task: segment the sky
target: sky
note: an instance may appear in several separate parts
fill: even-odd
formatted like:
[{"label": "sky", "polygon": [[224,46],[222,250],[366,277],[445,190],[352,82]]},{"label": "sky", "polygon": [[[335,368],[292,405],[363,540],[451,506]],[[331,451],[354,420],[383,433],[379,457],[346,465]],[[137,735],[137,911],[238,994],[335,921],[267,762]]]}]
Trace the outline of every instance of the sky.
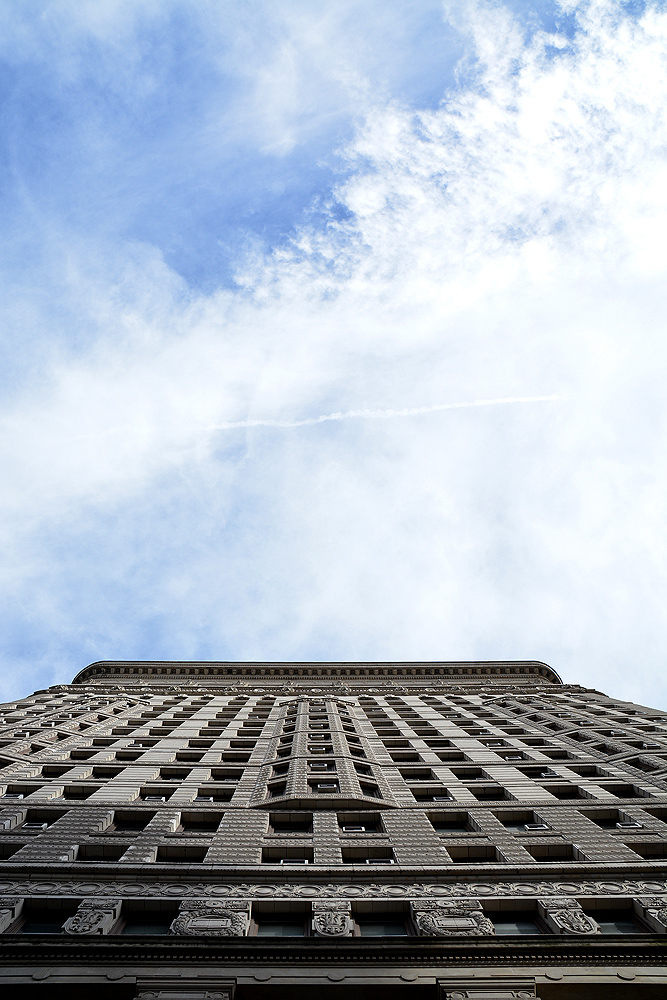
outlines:
[{"label": "sky", "polygon": [[70,680],[85,664],[99,659],[388,660],[538,659],[550,663],[565,680],[658,707],[667,708],[665,498],[667,494],[667,8],[664,3],[388,0],[8,0],[0,9],[0,339],[0,699]]}]

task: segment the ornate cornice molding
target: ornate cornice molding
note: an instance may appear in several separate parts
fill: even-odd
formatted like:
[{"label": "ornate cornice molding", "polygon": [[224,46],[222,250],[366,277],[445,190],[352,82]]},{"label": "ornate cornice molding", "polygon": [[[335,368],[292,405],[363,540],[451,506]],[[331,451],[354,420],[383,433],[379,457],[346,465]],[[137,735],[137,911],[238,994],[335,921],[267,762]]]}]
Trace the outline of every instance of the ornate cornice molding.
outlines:
[{"label": "ornate cornice molding", "polygon": [[541,661],[448,661],[308,662],[159,661],[97,661],[84,668],[73,680],[73,684],[86,684],[93,680],[165,679],[201,679],[228,683],[244,679],[263,682],[268,681],[302,683],[308,681],[320,683],[340,681],[349,684],[365,682],[369,680],[399,680],[403,685],[413,680],[420,682],[442,680],[459,683],[487,681],[493,683],[540,680],[553,684],[562,684],[561,679],[551,667]]},{"label": "ornate cornice molding", "polygon": [[327,899],[365,900],[372,899],[417,900],[421,899],[500,898],[577,897],[581,896],[604,897],[664,895],[667,891],[667,882],[663,876],[629,879],[620,877],[608,879],[547,879],[494,881],[482,879],[456,882],[375,882],[351,881],[340,883],[259,882],[245,881],[221,883],[183,880],[161,881],[117,878],[113,881],[77,879],[4,879],[0,885],[0,901],[7,897],[39,896],[110,897],[135,898],[244,900],[299,899],[305,902]]}]

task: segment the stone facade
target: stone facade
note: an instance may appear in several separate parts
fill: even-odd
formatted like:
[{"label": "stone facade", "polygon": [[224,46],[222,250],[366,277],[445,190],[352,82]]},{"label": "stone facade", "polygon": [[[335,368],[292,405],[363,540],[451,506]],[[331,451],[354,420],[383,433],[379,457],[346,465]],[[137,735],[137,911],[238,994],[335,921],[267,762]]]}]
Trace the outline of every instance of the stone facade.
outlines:
[{"label": "stone facade", "polygon": [[104,662],[84,669],[71,685],[52,688],[0,708],[0,975],[18,996],[87,995],[167,998],[276,996],[288,986],[301,996],[390,987],[402,996],[511,997],[605,997],[612,983],[648,1000],[667,985],[667,714],[619,701],[578,685],[564,685],[549,667],[541,663],[273,664]]}]

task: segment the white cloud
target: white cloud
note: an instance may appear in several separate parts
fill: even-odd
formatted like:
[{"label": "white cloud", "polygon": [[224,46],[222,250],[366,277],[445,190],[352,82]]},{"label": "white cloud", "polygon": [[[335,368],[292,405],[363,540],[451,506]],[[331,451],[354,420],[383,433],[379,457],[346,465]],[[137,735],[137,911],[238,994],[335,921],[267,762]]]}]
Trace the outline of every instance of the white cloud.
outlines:
[{"label": "white cloud", "polygon": [[[376,102],[345,152],[352,173],[335,194],[353,215],[350,221],[302,227],[291,247],[238,265],[245,278],[239,293],[190,294],[149,254],[132,253],[128,283],[105,289],[92,239],[87,242],[94,282],[79,257],[76,286],[104,316],[102,346],[53,366],[47,382],[34,384],[6,408],[1,501],[6,511],[7,593],[17,597],[55,651],[48,669],[64,678],[82,665],[66,662],[73,650],[99,656],[541,658],[573,680],[650,701],[665,701],[662,638],[665,627],[665,478],[664,329],[667,16],[655,8],[635,19],[610,2],[580,7],[580,28],[572,40],[538,34],[527,42],[504,9],[471,4],[463,25],[476,49],[471,80],[437,109],[415,112],[394,101]],[[409,421],[330,422],[296,428],[323,413],[429,408],[470,399],[563,396],[557,406],[476,408],[417,416]],[[300,45],[288,36],[283,57],[299,75]],[[309,103],[296,89],[289,95],[289,119]],[[223,426],[273,421],[292,426],[215,430]],[[291,130],[272,114],[284,142]]]}]

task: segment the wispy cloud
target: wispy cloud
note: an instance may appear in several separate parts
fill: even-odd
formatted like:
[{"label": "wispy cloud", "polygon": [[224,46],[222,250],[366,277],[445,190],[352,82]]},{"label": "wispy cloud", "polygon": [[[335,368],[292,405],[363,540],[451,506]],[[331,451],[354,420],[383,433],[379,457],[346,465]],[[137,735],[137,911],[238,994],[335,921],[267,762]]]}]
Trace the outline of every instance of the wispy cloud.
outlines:
[{"label": "wispy cloud", "polygon": [[210,428],[212,430],[248,429],[257,427],[292,428],[317,425],[327,422],[353,419],[372,420],[380,420],[428,415],[442,411],[493,406],[561,401],[561,397],[557,395],[548,396],[516,397],[433,404],[425,406],[399,409],[358,409],[332,413],[298,420],[254,419],[235,421],[227,421]]}]

